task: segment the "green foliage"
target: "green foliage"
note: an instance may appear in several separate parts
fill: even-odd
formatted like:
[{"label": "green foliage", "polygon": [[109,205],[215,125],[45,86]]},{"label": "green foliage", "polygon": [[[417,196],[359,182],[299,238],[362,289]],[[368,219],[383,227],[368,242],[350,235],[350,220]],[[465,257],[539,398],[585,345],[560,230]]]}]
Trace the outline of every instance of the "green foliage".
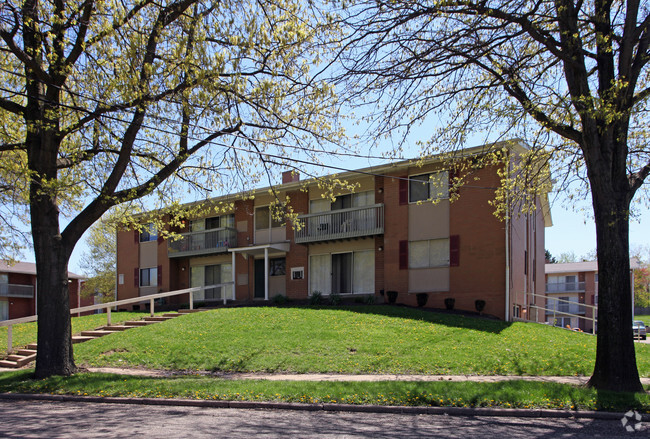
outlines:
[{"label": "green foliage", "polygon": [[[427,374],[536,375],[589,375],[593,369],[597,339],[590,335],[532,323],[514,323],[429,312],[418,309],[378,305],[370,306],[356,306],[325,309],[272,307],[248,308],[226,308],[187,315],[163,323],[108,336],[75,346],[75,359],[78,364],[88,366],[116,366],[213,371],[321,373],[404,373]],[[650,345],[636,343],[638,369],[642,376],[650,377]]]},{"label": "green foliage", "polygon": [[621,412],[631,410],[650,413],[650,396],[646,394],[633,394],[601,392],[591,389],[562,384],[513,380],[495,383],[438,381],[434,382],[397,382],[391,381],[369,382],[323,382],[219,379],[199,376],[185,376],[170,378],[155,378],[97,373],[84,373],[71,377],[53,377],[46,380],[32,380],[30,371],[7,372],[0,375],[0,392],[82,395],[105,397],[156,398],[176,398],[233,401],[260,401],[323,404],[358,404],[432,407],[489,407],[531,409],[590,410]]},{"label": "green foliage", "polygon": [[287,303],[287,297],[281,294],[278,294],[272,297],[272,303],[276,304],[277,305],[282,305]]},{"label": "green foliage", "polygon": [[88,278],[85,283],[82,295],[87,297],[95,295],[99,295],[103,302],[109,302],[115,300],[116,280],[116,226],[112,219],[109,218],[100,220],[89,229],[86,241],[88,248],[88,252],[83,254],[81,260],[81,266]]},{"label": "green foliage", "polygon": [[336,293],[331,293],[329,297],[330,304],[334,306],[337,306],[341,304],[342,302],[342,298],[340,294]]},{"label": "green foliage", "polygon": [[486,305],[486,301],[480,299],[475,301],[475,306],[476,310],[480,313],[482,312]]},{"label": "green foliage", "polygon": [[310,295],[309,300],[310,305],[318,305],[322,304],[323,300],[323,296],[321,292],[319,291],[315,291]]}]

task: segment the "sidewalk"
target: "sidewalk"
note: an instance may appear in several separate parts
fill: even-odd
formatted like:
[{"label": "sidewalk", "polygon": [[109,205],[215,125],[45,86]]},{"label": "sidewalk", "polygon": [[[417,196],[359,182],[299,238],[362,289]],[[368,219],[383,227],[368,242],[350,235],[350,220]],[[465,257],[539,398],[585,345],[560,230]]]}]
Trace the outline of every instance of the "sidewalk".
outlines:
[{"label": "sidewalk", "polygon": [[[237,380],[299,381],[351,381],[360,382],[393,381],[427,382],[440,381],[460,382],[465,381],[490,383],[514,380],[534,381],[578,385],[585,385],[590,378],[585,376],[510,376],[496,375],[492,376],[482,375],[408,375],[386,374],[316,374],[312,373],[306,374],[271,373],[205,373],[197,372],[196,375],[209,376],[222,379]],[[119,368],[88,368],[88,372],[94,372],[153,377],[166,377],[182,375],[192,375],[185,372],[175,371]],[[650,385],[650,378],[641,378],[642,385]]]}]

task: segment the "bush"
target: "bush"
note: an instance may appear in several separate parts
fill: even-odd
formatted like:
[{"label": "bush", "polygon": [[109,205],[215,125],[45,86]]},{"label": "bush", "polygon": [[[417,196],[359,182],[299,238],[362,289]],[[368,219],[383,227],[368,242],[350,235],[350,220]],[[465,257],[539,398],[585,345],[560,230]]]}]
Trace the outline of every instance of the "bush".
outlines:
[{"label": "bush", "polygon": [[393,304],[395,304],[399,292],[391,290],[386,292],[386,295],[388,299],[388,303]]},{"label": "bush", "polygon": [[416,296],[417,303],[418,307],[424,307],[426,304],[428,300],[428,294],[426,293],[417,293]]},{"label": "bush", "polygon": [[278,305],[282,305],[286,303],[287,301],[287,297],[281,294],[278,294],[272,297],[272,303]]},{"label": "bush", "polygon": [[481,313],[484,309],[486,305],[486,301],[484,300],[480,300],[480,299],[475,301],[475,307],[478,312]]},{"label": "bush", "polygon": [[446,298],[444,301],[445,306],[447,310],[453,310],[455,305],[455,299],[453,298]]},{"label": "bush", "polygon": [[368,305],[372,305],[375,304],[375,296],[373,295],[369,295],[365,297],[364,303]]},{"label": "bush", "polygon": [[339,293],[332,293],[329,298],[331,306],[332,305],[337,306],[341,304],[342,303],[342,299]]},{"label": "bush", "polygon": [[319,305],[321,304],[323,300],[322,293],[319,291],[314,291],[310,297],[309,300],[310,305]]}]

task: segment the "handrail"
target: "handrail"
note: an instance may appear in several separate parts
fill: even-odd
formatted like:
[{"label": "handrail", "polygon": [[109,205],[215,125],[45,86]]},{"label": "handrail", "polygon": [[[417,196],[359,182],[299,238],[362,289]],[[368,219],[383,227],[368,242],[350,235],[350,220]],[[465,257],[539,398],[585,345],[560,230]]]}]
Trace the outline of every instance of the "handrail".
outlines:
[{"label": "handrail", "polygon": [[[198,291],[230,285],[234,285],[233,281],[212,285],[195,287],[167,292],[159,293],[127,299],[99,304],[75,308],[70,310],[70,314],[106,309],[107,319],[107,326],[111,326],[111,308],[122,305],[140,303],[150,301],[150,315],[154,317],[154,300],[162,298],[176,296],[184,294],[189,294],[189,309],[193,309],[193,293]],[[7,353],[12,353],[12,331],[13,325],[37,321],[39,315],[34,315],[15,319],[0,321],[0,327],[8,327],[8,346]],[[227,300],[224,294],[223,301],[225,305]],[[232,299],[234,301],[234,293]]]},{"label": "handrail", "polygon": [[[545,299],[544,307],[534,304],[529,304],[528,307],[539,310],[544,311],[544,318],[546,322],[546,312],[552,312],[553,318],[555,321],[557,314],[564,316],[574,317],[592,322],[592,333],[595,333],[597,321],[597,305],[590,305],[583,303],[575,302],[550,296],[532,293],[529,294],[534,297]],[[568,311],[559,310],[552,306],[555,303],[559,304],[561,303],[570,305],[576,305],[585,309],[591,309],[592,314],[591,319],[585,315],[575,314]],[[551,309],[547,307],[551,305]]]}]

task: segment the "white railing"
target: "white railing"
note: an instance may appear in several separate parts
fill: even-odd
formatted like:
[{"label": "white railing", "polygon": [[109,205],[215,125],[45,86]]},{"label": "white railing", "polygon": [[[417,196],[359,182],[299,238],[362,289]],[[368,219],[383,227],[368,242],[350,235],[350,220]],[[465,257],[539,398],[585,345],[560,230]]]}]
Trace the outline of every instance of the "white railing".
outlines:
[{"label": "white railing", "polygon": [[34,298],[34,286],[32,285],[5,284],[0,284],[0,297],[25,298]]},{"label": "white railing", "polygon": [[[528,294],[537,302],[544,305],[531,304],[527,305],[532,310],[540,310],[545,317],[552,316],[554,323],[558,317],[574,317],[579,320],[590,321],[592,324],[592,333],[595,333],[597,326],[597,306],[578,303],[574,301],[536,294]],[[586,310],[591,310],[591,316],[586,316]],[[514,305],[521,305],[524,309],[526,305],[519,304]],[[514,319],[516,320],[527,320],[525,319]]]},{"label": "white railing", "polygon": [[369,236],[384,233],[384,204],[377,204],[370,206],[358,207],[298,216],[295,238],[295,243],[302,243],[326,240],[351,238],[363,236]]},{"label": "white railing", "polygon": [[168,257],[178,257],[223,252],[227,252],[228,248],[237,246],[237,230],[233,228],[220,228],[210,230],[181,234],[181,238],[175,241],[169,241],[168,246]]},{"label": "white railing", "polygon": [[546,292],[549,293],[574,292],[581,292],[585,291],[585,282],[565,282],[561,283],[546,283]]},{"label": "white railing", "polygon": [[[227,286],[232,285],[233,294],[231,300],[235,300],[234,293],[234,282],[228,282],[219,284],[160,293],[116,301],[70,309],[70,314],[81,313],[99,310],[106,310],[107,318],[107,326],[111,326],[111,310],[115,307],[125,305],[149,302],[150,314],[153,318],[155,311],[155,300],[158,299],[188,294],[189,298],[189,309],[193,309],[194,305],[194,293],[203,290]],[[17,324],[38,321],[38,315],[34,315],[16,319],[0,321],[0,327],[8,327],[8,346],[7,353],[11,353],[13,341],[12,339],[13,331],[13,326]],[[223,300],[225,306],[227,299],[224,294]]]}]

